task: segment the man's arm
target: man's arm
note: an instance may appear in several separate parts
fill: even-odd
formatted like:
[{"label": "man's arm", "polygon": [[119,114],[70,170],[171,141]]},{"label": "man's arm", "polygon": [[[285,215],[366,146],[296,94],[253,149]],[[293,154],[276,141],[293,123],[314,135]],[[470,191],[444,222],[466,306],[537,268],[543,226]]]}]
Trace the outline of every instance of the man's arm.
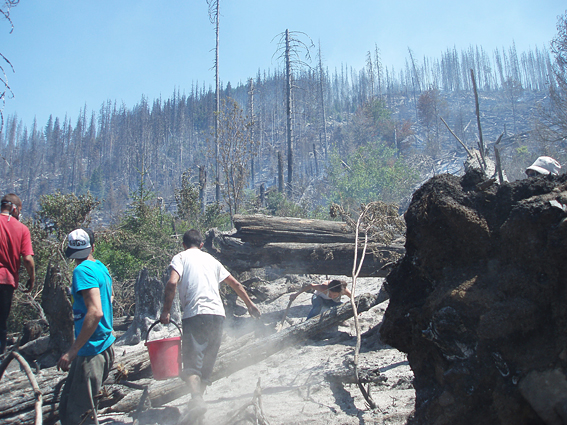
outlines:
[{"label": "man's arm", "polygon": [[26,288],[24,292],[28,293],[31,292],[34,286],[35,282],[35,266],[34,262],[33,255],[26,255],[24,256],[23,257],[23,264],[28,274],[29,278],[27,282]]},{"label": "man's arm", "polygon": [[160,322],[163,324],[168,324],[170,320],[170,312],[173,302],[175,296],[176,288],[180,278],[180,274],[172,268],[170,273],[170,277],[165,287],[164,292],[164,302],[162,312],[160,318]]},{"label": "man's arm", "polygon": [[315,289],[313,284],[304,284],[300,290],[290,295],[290,301],[294,301],[301,293],[311,290]]},{"label": "man's arm", "polygon": [[230,275],[222,281],[230,286],[242,300],[243,300],[247,307],[250,315],[256,318],[260,317],[261,313],[255,304],[252,302],[242,284],[235,279],[232,275]]},{"label": "man's arm", "polygon": [[89,339],[97,328],[101,318],[103,317],[103,312],[99,287],[81,290],[80,293],[83,297],[87,310],[86,314],[84,318],[82,327],[76,339],[68,351],[62,355],[57,364],[58,369],[62,369],[64,371],[68,371],[71,363],[77,356],[78,352]]},{"label": "man's arm", "polygon": [[320,292],[324,292],[328,290],[328,284],[306,284],[302,286],[302,287],[299,291],[290,295],[290,300],[292,301],[296,299],[301,293],[309,291],[313,291],[316,290]]}]

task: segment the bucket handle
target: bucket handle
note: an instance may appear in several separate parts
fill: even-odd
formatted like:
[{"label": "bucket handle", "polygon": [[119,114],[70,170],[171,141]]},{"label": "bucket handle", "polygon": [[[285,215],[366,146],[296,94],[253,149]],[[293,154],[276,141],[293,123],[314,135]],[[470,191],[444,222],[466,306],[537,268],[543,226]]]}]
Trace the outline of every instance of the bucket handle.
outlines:
[{"label": "bucket handle", "polygon": [[[150,332],[154,326],[162,322],[158,319],[151,325],[147,332],[146,337],[146,344],[148,341],[148,339]],[[180,333],[181,335],[182,333],[180,326],[175,322],[176,321],[171,320],[170,319],[170,323],[172,323],[176,326]]]}]

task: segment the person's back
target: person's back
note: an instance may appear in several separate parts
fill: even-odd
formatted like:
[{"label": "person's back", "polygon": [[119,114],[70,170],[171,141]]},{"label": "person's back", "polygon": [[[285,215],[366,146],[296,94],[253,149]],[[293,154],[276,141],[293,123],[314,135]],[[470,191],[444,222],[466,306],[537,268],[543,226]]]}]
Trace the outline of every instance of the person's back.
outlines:
[{"label": "person's back", "polygon": [[7,284],[16,288],[18,285],[19,271],[22,255],[33,255],[31,243],[27,244],[26,241],[29,240],[29,231],[26,226],[10,216],[0,215],[0,284]]},{"label": "person's back", "polygon": [[0,202],[0,314],[0,355],[4,352],[6,347],[7,325],[14,290],[19,286],[19,271],[22,259],[29,278],[24,292],[32,292],[35,280],[35,270],[31,240],[29,229],[19,221],[22,209],[22,202],[16,194],[8,194],[3,196]]},{"label": "person's back", "polygon": [[98,260],[92,261],[84,261],[77,266],[73,273],[73,279],[72,288],[75,337],[79,336],[87,309],[80,291],[94,286],[95,281],[100,293],[101,306],[103,315],[100,320],[96,329],[87,342],[81,348],[78,353],[79,356],[89,356],[99,354],[108,348],[115,340],[113,334],[112,281],[107,268]]},{"label": "person's back", "polygon": [[180,271],[181,279],[179,287],[180,301],[184,307],[183,318],[187,318],[200,314],[210,314],[224,316],[225,314],[224,308],[220,294],[220,284],[229,274],[216,259],[209,254],[198,249],[188,249],[174,256],[172,263],[173,267]]}]

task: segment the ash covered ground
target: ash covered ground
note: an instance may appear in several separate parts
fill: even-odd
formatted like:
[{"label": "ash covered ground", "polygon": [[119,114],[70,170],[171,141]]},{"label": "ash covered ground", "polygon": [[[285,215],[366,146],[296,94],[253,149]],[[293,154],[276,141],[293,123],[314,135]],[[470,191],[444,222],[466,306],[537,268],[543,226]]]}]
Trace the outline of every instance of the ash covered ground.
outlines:
[{"label": "ash covered ground", "polygon": [[[379,408],[373,410],[369,409],[357,385],[340,382],[336,377],[347,373],[353,360],[353,353],[356,341],[354,319],[350,319],[322,333],[315,338],[287,348],[254,365],[214,382],[207,390],[204,397],[209,409],[203,420],[204,425],[255,423],[252,406],[237,418],[232,418],[239,410],[251,402],[258,384],[261,388],[262,411],[269,424],[404,424],[414,409],[415,392],[412,385],[413,375],[405,354],[380,342],[378,330],[388,302],[386,301],[361,314],[360,321],[363,333],[368,332],[363,339],[359,361],[359,367],[379,371],[385,380],[371,385],[371,395]],[[259,304],[264,316],[255,326],[269,326],[268,322],[277,322],[281,318],[289,300],[290,279],[283,278],[266,284],[272,294],[282,294],[270,303]],[[176,416],[167,413],[167,406],[183,406],[190,398],[183,397],[149,413],[141,419],[140,424],[175,424]],[[298,297],[289,311],[286,327],[304,320],[311,306],[311,294],[304,293]],[[225,325],[226,337],[224,343],[228,344],[247,331],[246,327],[251,325],[252,319],[245,318]],[[357,282],[356,294],[369,293],[377,294],[384,280],[380,278],[359,278]],[[135,423],[129,415],[99,415],[99,422],[108,425]],[[132,351],[146,350],[141,342],[135,346],[120,348],[117,352],[116,362],[120,362],[120,355],[130,355]],[[328,278],[323,276],[295,277],[295,285],[304,280],[321,282]]]}]

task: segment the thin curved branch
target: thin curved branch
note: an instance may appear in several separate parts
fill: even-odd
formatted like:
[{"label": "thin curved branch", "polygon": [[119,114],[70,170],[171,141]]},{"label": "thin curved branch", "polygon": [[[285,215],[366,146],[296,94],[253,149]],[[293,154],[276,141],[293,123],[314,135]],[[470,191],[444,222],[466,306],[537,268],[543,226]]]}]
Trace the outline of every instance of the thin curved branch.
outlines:
[{"label": "thin curved branch", "polygon": [[[313,42],[309,36],[306,33],[297,31],[289,31],[289,40],[290,56],[294,58],[290,62],[293,69],[296,70],[305,67],[310,69],[312,67],[306,61],[311,61],[311,56],[310,49],[315,47]],[[272,39],[272,42],[279,37],[276,50],[272,56],[272,60],[275,56],[278,61],[285,57],[286,46],[285,35],[285,31],[278,34]],[[298,36],[304,36],[308,39],[308,43],[299,39]],[[305,60],[300,59],[300,52],[304,52]]]},{"label": "thin curved branch", "polygon": [[42,411],[42,406],[43,400],[41,391],[33,373],[27,361],[18,352],[13,350],[9,353],[0,366],[0,379],[2,378],[3,374],[11,361],[15,358],[19,362],[25,373],[32,387],[36,401],[35,402],[35,425],[42,425],[42,420],[43,416]]}]

